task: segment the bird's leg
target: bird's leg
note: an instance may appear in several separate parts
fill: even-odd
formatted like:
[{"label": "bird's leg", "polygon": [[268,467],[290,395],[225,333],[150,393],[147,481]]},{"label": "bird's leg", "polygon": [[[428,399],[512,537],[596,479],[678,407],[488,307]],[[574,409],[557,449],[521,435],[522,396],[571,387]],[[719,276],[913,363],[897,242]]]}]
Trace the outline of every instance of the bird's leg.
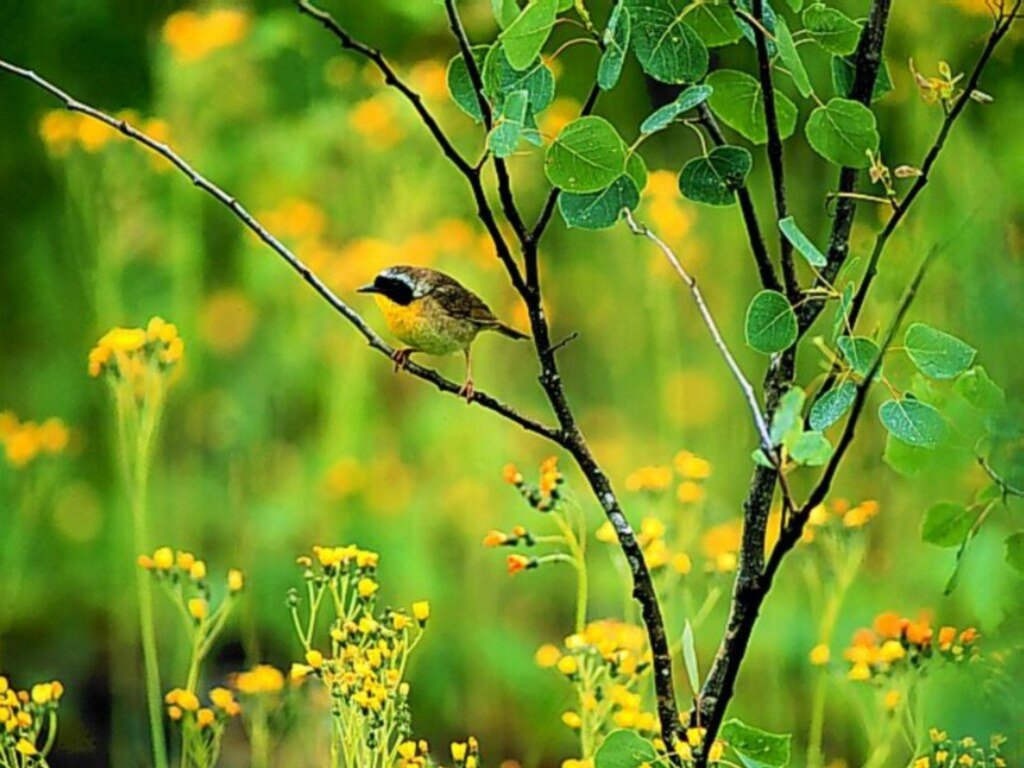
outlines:
[{"label": "bird's leg", "polygon": [[474,396],[475,391],[472,377],[471,350],[467,347],[464,352],[466,363],[466,377],[465,382],[459,392],[459,395],[465,397],[467,403],[471,402]]},{"label": "bird's leg", "polygon": [[392,353],[391,357],[394,362],[394,372],[396,373],[401,369],[405,367],[411,355],[416,350],[409,348],[402,349],[397,349]]}]

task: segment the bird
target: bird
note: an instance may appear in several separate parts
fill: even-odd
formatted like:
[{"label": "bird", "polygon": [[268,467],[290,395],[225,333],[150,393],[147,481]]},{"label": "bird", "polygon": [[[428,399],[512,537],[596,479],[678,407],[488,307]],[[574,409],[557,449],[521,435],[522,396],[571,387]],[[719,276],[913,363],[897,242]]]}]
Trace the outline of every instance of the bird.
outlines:
[{"label": "bird", "polygon": [[361,293],[372,294],[383,315],[390,332],[407,346],[392,353],[396,372],[404,367],[413,353],[443,356],[462,351],[466,364],[465,382],[459,392],[469,403],[475,394],[472,373],[471,346],[480,331],[495,331],[511,339],[524,340],[530,337],[499,320],[482,299],[451,276],[439,271],[422,267],[398,265],[386,268],[376,275],[372,283],[357,289]]}]

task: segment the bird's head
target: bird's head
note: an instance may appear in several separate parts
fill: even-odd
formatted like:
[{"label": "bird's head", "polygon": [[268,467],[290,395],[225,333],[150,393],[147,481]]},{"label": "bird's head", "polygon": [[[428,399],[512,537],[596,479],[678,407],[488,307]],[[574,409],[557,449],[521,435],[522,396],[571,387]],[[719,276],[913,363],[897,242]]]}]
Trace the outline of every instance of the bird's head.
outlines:
[{"label": "bird's head", "polygon": [[357,292],[375,294],[378,301],[383,298],[402,306],[406,306],[416,299],[420,298],[428,293],[431,287],[418,268],[405,266],[392,266],[382,271],[375,277],[373,282],[358,289]]}]

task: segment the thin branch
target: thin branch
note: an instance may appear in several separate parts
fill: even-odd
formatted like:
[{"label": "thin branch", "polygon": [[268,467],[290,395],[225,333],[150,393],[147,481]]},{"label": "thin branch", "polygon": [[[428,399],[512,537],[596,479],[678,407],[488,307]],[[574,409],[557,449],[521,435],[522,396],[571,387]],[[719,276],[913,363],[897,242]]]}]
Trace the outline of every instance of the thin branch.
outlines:
[{"label": "thin branch", "polygon": [[[473,87],[486,130],[490,132],[494,124],[494,117],[486,95],[481,71],[472,53],[472,47],[456,7],[456,0],[445,0],[445,8],[451,31],[457,42]],[[521,243],[528,237],[528,231],[515,202],[507,165],[503,158],[494,157],[494,162],[499,196],[504,213]]]},{"label": "thin branch", "polygon": [[989,477],[999,488],[1004,498],[1009,496],[1020,497],[1024,497],[1024,489],[1017,487],[1010,483],[992,467],[989,461],[983,456],[978,456],[977,461],[979,465]]},{"label": "thin branch", "polygon": [[[295,254],[258,222],[246,208],[236,199],[201,175],[185,160],[167,145],[154,139],[123,120],[115,118],[72,97],[60,88],[30,70],[0,60],[0,69],[25,80],[60,100],[66,109],[85,115],[104,124],[162,156],[186,176],[197,187],[211,196],[227,208],[265,244],[273,250],[366,339],[370,347],[389,357],[394,351],[362,318],[359,314],[327,287]],[[559,443],[563,437],[560,430],[540,423],[490,395],[476,391],[472,402],[506,418],[527,430]],[[431,369],[410,362],[406,368],[409,373],[436,386],[440,390],[460,397],[461,386]]]},{"label": "thin branch", "polygon": [[[764,28],[764,0],[752,0],[751,7],[755,21],[754,32],[767,133],[767,156],[772,178],[776,217],[777,222],[788,217],[785,183],[783,144],[778,119],[767,34]],[[796,303],[800,294],[800,286],[796,275],[793,257],[793,246],[780,230],[778,234],[780,243],[780,258],[786,291],[791,302]]]},{"label": "thin branch", "polygon": [[[753,201],[748,188],[745,183],[736,188],[736,192],[751,249],[763,288],[782,291],[783,286],[779,279],[766,247]],[[727,141],[713,114],[705,102],[698,107],[698,120],[708,133],[714,143],[718,146],[726,145]]]},{"label": "thin branch", "polygon": [[766,456],[771,457],[775,454],[768,425],[760,406],[754,388],[731,353],[695,280],[686,270],[670,247],[646,226],[637,222],[630,210],[624,209],[625,219],[632,233],[650,240],[660,249],[690,291],[706,326],[715,344],[737,382],[750,409],[761,444]]},{"label": "thin branch", "polygon": [[401,80],[380,52],[356,40],[327,12],[314,6],[309,0],[294,0],[299,11],[317,21],[335,36],[343,48],[356,52],[374,64],[384,77],[385,84],[395,88],[406,100],[410,102],[445,154],[456,166],[469,183],[477,208],[478,216],[494,242],[497,254],[508,272],[515,288],[521,293],[525,290],[525,284],[517,264],[501,232],[489,203],[481,180],[479,167],[471,165],[456,150],[433,116],[423,103],[422,97]]}]

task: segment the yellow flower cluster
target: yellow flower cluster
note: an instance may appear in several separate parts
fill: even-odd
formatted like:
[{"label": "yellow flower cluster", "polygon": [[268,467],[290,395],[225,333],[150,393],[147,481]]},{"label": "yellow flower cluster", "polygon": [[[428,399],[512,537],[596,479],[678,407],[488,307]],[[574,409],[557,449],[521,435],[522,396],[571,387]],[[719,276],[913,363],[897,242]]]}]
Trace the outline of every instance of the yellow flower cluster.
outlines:
[{"label": "yellow flower cluster", "polygon": [[238,716],[241,712],[241,707],[230,690],[222,687],[215,687],[208,692],[209,706],[204,706],[194,691],[180,688],[173,689],[165,695],[164,700],[168,717],[173,721],[185,724],[193,724],[200,730],[216,726],[222,726],[226,720]]},{"label": "yellow flower cluster", "polygon": [[0,444],[3,448],[6,459],[12,466],[19,469],[24,467],[41,454],[58,454],[66,449],[70,439],[70,431],[60,419],[51,418],[41,423],[29,421],[21,422],[16,415],[8,411],[2,411],[0,415]]},{"label": "yellow flower cluster", "polygon": [[[541,646],[535,654],[536,663],[543,668],[554,668],[573,684],[578,698],[578,709],[564,712],[561,719],[566,726],[583,733],[582,744],[593,744],[598,737],[616,728],[632,729],[651,734],[658,730],[658,722],[654,713],[644,707],[643,696],[636,691],[639,680],[649,670],[651,659],[642,628],[615,620],[602,620],[589,623],[582,632],[567,637],[562,648],[549,644]],[[584,753],[583,760],[592,756]]]},{"label": "yellow flower cluster", "polygon": [[180,11],[169,16],[164,23],[163,38],[176,58],[182,62],[192,62],[200,60],[214,51],[235,44],[244,38],[250,27],[250,18],[247,13],[239,10],[221,8],[202,13],[191,11]]},{"label": "yellow flower cluster", "polygon": [[[692,561],[689,555],[684,552],[672,552],[666,541],[666,526],[661,520],[649,515],[641,521],[640,530],[636,538],[641,547],[648,566],[652,571],[669,566],[678,574],[682,576],[688,575],[692,570]],[[607,521],[598,528],[595,535],[598,540],[604,543],[613,543],[617,541],[617,535],[611,522]]]},{"label": "yellow flower cluster", "polygon": [[956,663],[977,654],[976,643],[980,635],[972,626],[959,632],[955,627],[947,626],[941,628],[936,643],[933,629],[926,618],[911,620],[893,612],[885,612],[876,617],[871,628],[863,628],[856,632],[850,645],[844,652],[844,657],[851,665],[847,675],[850,680],[865,681],[894,674],[907,669],[916,669],[938,655]]},{"label": "yellow flower cluster", "polygon": [[[290,677],[296,683],[312,675],[321,681],[333,700],[332,713],[340,720],[339,731],[352,740],[338,746],[356,764],[377,765],[369,757],[384,749],[388,755],[408,741],[411,731],[408,703],[409,685],[402,680],[408,657],[420,640],[430,615],[430,605],[424,600],[413,604],[410,611],[390,610],[375,614],[373,610],[379,588],[376,573],[379,557],[377,553],[350,545],[338,547],[314,546],[311,555],[298,558],[306,585],[308,614],[302,618],[299,611],[302,602],[297,591],[290,592],[289,601],[294,625],[304,648],[304,663],[293,664]],[[328,652],[313,647],[321,609],[334,611],[329,632]],[[419,748],[410,751],[406,764],[415,766]]]},{"label": "yellow flower cluster", "polygon": [[[206,562],[189,552],[180,550],[176,552],[170,547],[165,546],[157,549],[151,555],[143,554],[138,556],[137,563],[143,569],[151,572],[157,577],[168,581],[175,585],[190,582],[200,591],[200,596],[189,601],[190,605],[195,600],[201,600],[208,596],[207,575]],[[244,575],[239,569],[229,569],[226,581],[229,593],[234,594],[244,589]],[[198,610],[189,609],[194,615]]]},{"label": "yellow flower cluster", "polygon": [[[679,478],[679,483],[676,489],[676,497],[683,505],[702,501],[706,493],[702,483],[711,476],[712,470],[711,463],[687,450],[681,450],[673,459],[673,466]],[[643,467],[632,472],[626,478],[626,487],[628,491],[658,493],[668,489],[675,480],[672,469],[664,465]]]},{"label": "yellow flower cluster", "polygon": [[355,105],[349,115],[349,124],[362,138],[370,148],[381,150],[390,149],[403,138],[404,133],[399,126],[399,117],[396,111],[394,99],[390,92],[384,91],[360,102]]},{"label": "yellow flower cluster", "polygon": [[560,489],[564,482],[564,477],[558,468],[558,456],[552,456],[541,462],[539,469],[539,479],[536,485],[526,483],[524,477],[513,464],[507,464],[503,470],[503,478],[505,482],[514,486],[534,509],[543,512],[549,512],[557,508],[559,503],[562,499]]},{"label": "yellow flower cluster", "polygon": [[929,730],[930,742],[930,753],[918,757],[911,763],[911,768],[1006,768],[1009,764],[1002,754],[1002,748],[1007,740],[1005,736],[998,734],[991,736],[987,749],[971,736],[951,740],[947,732],[933,727]]},{"label": "yellow flower cluster", "polygon": [[[45,113],[39,123],[39,135],[51,153],[56,156],[64,156],[76,147],[88,153],[98,152],[112,142],[126,139],[121,133],[108,125],[88,116],[63,110],[52,110]],[[161,143],[168,143],[170,139],[170,128],[166,122],[158,118],[142,119],[137,113],[130,111],[123,111],[116,114],[116,118],[129,124]]]},{"label": "yellow flower cluster", "polygon": [[963,74],[953,76],[951,68],[947,62],[941,61],[938,66],[939,73],[938,77],[922,75],[916,68],[912,58],[909,65],[914,79],[923,100],[929,104],[941,103],[947,104],[955,100],[961,94],[957,84],[963,78]]},{"label": "yellow flower cluster", "polygon": [[183,359],[184,344],[174,324],[168,323],[159,317],[153,317],[145,329],[117,327],[107,332],[90,352],[88,366],[90,376],[97,377],[105,371],[118,379],[130,382],[135,385],[144,385],[149,375],[153,373],[162,373]]},{"label": "yellow flower cluster", "polygon": [[[63,685],[57,681],[35,684],[28,690],[15,690],[6,677],[0,676],[0,755],[15,752],[21,760],[29,758],[40,758],[44,765],[47,750],[56,725],[57,710],[64,691]],[[36,762],[18,762],[17,765],[36,765]]]},{"label": "yellow flower cluster", "polygon": [[277,693],[283,689],[285,680],[282,672],[273,666],[260,664],[247,671],[239,673],[234,677],[234,687],[242,694],[252,696]]}]

